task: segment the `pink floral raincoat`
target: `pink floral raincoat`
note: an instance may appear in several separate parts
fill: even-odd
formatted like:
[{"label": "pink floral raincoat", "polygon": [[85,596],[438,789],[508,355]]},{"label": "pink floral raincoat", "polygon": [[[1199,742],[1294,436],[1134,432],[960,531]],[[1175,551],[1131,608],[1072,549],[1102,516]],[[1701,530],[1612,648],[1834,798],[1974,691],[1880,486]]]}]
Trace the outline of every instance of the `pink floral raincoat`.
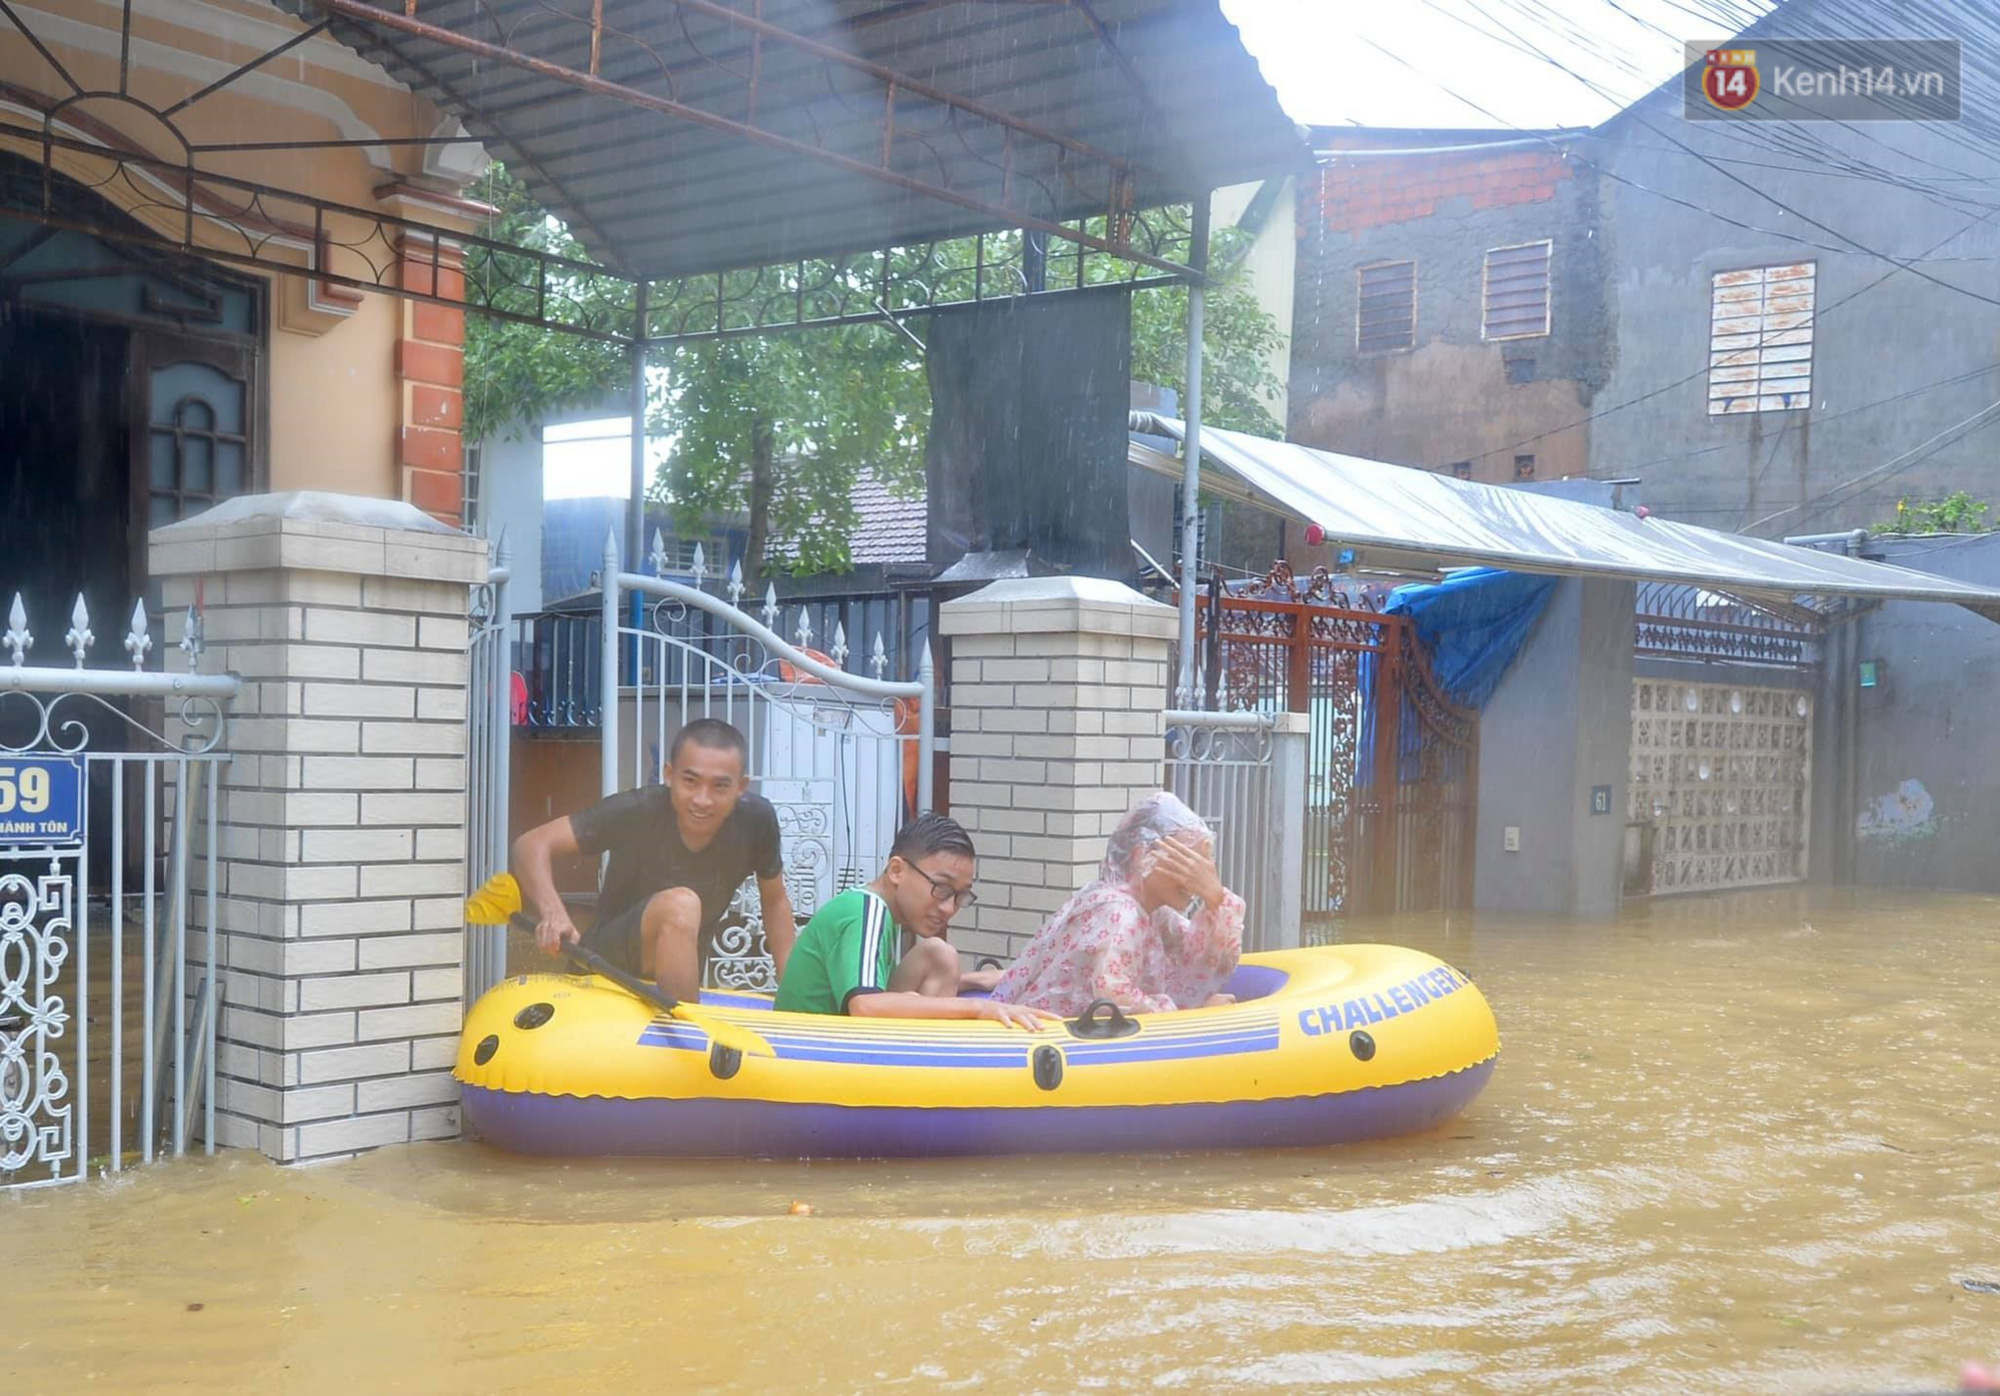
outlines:
[{"label": "pink floral raincoat", "polygon": [[1223,988],[1239,961],[1245,902],[1230,891],[1219,906],[1202,908],[1192,919],[1169,907],[1147,913],[1138,891],[1146,872],[1145,850],[1160,839],[1177,835],[1207,843],[1210,837],[1204,823],[1176,796],[1163,792],[1140,801],[1112,836],[1099,878],[1075,893],[1036,935],[1016,963],[1003,974],[993,992],[993,997],[1073,1017],[1096,999],[1110,999],[1131,1012],[1162,1012],[1198,1007]]}]

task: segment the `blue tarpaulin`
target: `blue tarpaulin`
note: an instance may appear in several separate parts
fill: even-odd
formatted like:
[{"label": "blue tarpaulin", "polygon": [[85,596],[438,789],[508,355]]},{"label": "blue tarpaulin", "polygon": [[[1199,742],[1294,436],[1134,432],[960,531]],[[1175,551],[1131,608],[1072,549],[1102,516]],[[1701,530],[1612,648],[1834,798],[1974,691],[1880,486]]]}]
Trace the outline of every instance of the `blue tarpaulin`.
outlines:
[{"label": "blue tarpaulin", "polygon": [[[1521,650],[1559,580],[1481,567],[1455,572],[1440,583],[1411,584],[1391,591],[1383,612],[1409,617],[1420,647],[1430,655],[1432,670],[1449,699],[1465,707],[1483,708]],[[1376,711],[1373,701],[1376,655],[1362,655],[1359,678],[1364,699],[1356,764],[1356,783],[1364,789],[1372,785]],[[1407,782],[1419,779],[1424,735],[1419,724],[1405,720],[1398,729],[1399,780]]]},{"label": "blue tarpaulin", "polygon": [[1433,673],[1454,702],[1473,708],[1483,708],[1526,641],[1556,585],[1556,579],[1485,568],[1473,568],[1453,573],[1440,583],[1407,585],[1392,592],[1385,611],[1409,617],[1421,646],[1431,655]]}]

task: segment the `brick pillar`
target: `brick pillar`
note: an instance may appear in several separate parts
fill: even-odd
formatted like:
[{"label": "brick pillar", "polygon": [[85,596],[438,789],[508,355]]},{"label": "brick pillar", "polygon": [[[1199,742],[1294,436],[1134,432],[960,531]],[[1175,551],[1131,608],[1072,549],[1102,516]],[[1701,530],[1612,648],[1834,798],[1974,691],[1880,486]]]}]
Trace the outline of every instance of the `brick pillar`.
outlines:
[{"label": "brick pillar", "polygon": [[970,954],[1011,959],[1067,896],[1096,874],[1107,836],[1138,797],[1162,788],[1169,643],[1176,630],[1176,612],[1115,582],[1079,577],[1003,580],[940,607],[940,633],[952,639],[950,771],[951,813],[972,833],[979,855],[979,904],[954,923],[952,939]]},{"label": "brick pillar", "polygon": [[[449,530],[405,503],[321,494],[247,496],[151,534],[151,571],[164,588],[170,643],[179,642],[182,614],[201,586],[208,670],[236,672],[243,682],[223,748],[233,754],[220,783],[218,849],[221,998],[218,1053],[217,1139],[285,1162],[343,1156],[371,1146],[457,1134],[456,1086],[449,1074],[461,1019],[466,832],[467,610],[470,584],[486,579],[486,544]],[[189,861],[199,891],[201,858]]]},{"label": "brick pillar", "polygon": [[[396,451],[402,498],[441,521],[455,525],[461,521],[463,504],[462,390],[465,312],[457,307],[408,299],[396,303],[403,322],[394,360],[402,398]],[[401,286],[406,290],[456,301],[464,299],[463,255],[457,246],[410,232],[401,241]]]}]

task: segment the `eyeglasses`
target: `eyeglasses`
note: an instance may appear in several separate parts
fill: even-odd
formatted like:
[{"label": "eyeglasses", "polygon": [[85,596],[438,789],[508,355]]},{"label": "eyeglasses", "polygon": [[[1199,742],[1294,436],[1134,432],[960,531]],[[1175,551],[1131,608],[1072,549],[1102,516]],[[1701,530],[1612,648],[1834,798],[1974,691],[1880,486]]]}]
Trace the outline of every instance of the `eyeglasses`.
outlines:
[{"label": "eyeglasses", "polygon": [[966,909],[976,904],[978,900],[977,894],[969,889],[961,890],[949,881],[933,876],[919,865],[913,862],[905,865],[929,882],[932,899],[940,904],[953,903],[957,909]]}]

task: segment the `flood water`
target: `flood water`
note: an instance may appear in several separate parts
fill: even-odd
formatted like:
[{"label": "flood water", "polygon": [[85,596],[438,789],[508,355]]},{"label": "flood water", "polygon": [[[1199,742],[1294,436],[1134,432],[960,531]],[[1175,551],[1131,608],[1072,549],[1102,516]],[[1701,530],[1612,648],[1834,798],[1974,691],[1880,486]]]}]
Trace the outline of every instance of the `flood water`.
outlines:
[{"label": "flood water", "polygon": [[80,1187],[0,1197],[0,1247],[11,1278],[0,1338],[0,1386],[9,1392],[158,1389],[371,1391],[1264,1389],[1399,1391],[1861,1392],[1950,1386],[1961,1359],[2000,1357],[2000,1296],[1963,1282],[2000,1281],[2000,898],[1783,893],[1640,904],[1613,927],[1434,918],[1355,928],[1348,936],[1419,944],[1477,976],[1502,1025],[1502,1065],[1471,1112],[1435,1134],[1377,1145],[1287,1153],[907,1164],[541,1163],[453,1143],[400,1149],[313,1170],[283,1170],[243,1154],[167,1165]]}]

